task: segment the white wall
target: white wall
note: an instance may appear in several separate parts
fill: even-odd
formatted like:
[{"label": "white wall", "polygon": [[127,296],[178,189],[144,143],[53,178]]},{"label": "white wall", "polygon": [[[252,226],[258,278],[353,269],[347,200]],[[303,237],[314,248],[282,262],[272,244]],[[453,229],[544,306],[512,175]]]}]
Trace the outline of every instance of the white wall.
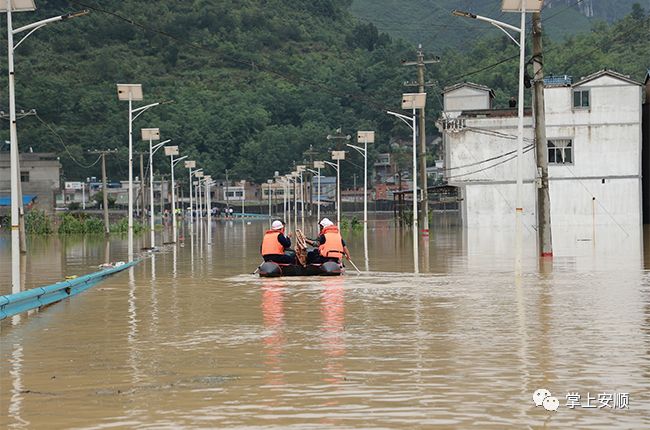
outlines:
[{"label": "white wall", "polygon": [[[489,91],[479,89],[465,86],[449,91],[444,94],[444,109],[445,113],[459,113],[464,110],[469,110],[490,109],[490,98]],[[456,116],[452,114],[451,116]]]},{"label": "white wall", "polygon": [[[546,88],[547,138],[569,138],[573,140],[573,163],[565,165],[549,165],[552,225],[639,225],[641,221],[641,87],[609,76],[602,76],[578,87],[590,90],[590,109],[572,109],[572,87]],[[465,226],[497,226],[506,227],[514,225],[516,166],[516,157],[507,156],[483,163],[476,163],[517,150],[517,117],[504,117],[466,118],[466,129],[460,132],[445,134],[445,140],[449,183],[463,188],[463,213]],[[524,188],[523,193],[524,224],[531,228],[536,225],[536,187],[533,182],[536,175],[535,149],[524,154],[523,163]],[[524,147],[530,145],[533,139],[532,118],[525,117]]]}]

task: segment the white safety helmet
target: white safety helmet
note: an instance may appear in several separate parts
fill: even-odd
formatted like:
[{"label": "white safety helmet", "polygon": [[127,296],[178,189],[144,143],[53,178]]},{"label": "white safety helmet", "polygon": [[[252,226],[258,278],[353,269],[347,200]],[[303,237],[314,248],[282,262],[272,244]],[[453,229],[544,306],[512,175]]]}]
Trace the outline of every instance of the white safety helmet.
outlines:
[{"label": "white safety helmet", "polygon": [[333,222],[331,221],[327,218],[324,218],[320,221],[319,225],[323,228],[325,228],[333,225]]},{"label": "white safety helmet", "polygon": [[274,220],[271,226],[272,230],[280,230],[285,227],[281,220]]}]

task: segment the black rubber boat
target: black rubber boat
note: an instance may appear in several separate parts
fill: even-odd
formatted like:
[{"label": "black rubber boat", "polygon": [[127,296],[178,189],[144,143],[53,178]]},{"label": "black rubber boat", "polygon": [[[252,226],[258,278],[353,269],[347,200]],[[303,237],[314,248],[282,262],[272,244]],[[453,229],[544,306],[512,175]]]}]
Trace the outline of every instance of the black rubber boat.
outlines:
[{"label": "black rubber boat", "polygon": [[312,264],[305,266],[289,264],[280,264],[273,262],[265,262],[260,265],[258,269],[260,277],[302,276],[341,276],[344,272],[344,267],[340,264],[333,261],[329,261],[322,264]]}]

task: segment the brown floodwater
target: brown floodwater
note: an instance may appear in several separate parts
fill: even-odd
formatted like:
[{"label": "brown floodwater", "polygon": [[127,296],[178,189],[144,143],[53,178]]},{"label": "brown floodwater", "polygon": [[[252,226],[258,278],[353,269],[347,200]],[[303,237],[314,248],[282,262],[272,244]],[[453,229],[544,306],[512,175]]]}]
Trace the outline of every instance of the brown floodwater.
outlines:
[{"label": "brown floodwater", "polygon": [[[252,274],[259,262],[259,242],[268,222],[217,221],[210,237],[185,232],[183,246],[168,246],[129,269],[64,302],[0,322],[0,428],[67,429],[142,428],[316,429],[543,428],[600,429],[650,427],[650,279],[640,227],[623,226],[554,230],[555,259],[543,265],[536,259],[533,231],[527,230],[520,271],[515,269],[512,232],[460,229],[447,222],[434,226],[430,239],[420,244],[419,274],[414,274],[411,234],[384,220],[370,223],[367,270],[361,232],[344,234],[361,275],[349,266],[345,277],[260,279]],[[50,284],[69,276],[92,272],[104,261],[127,260],[125,239],[59,238],[31,238],[23,266],[25,288]],[[10,239],[0,235],[0,294],[10,294]],[[531,397],[538,388],[548,389],[561,403],[557,413],[535,406]],[[629,399],[629,407],[599,407],[600,394]],[[581,406],[567,408],[567,393],[580,393]]]}]

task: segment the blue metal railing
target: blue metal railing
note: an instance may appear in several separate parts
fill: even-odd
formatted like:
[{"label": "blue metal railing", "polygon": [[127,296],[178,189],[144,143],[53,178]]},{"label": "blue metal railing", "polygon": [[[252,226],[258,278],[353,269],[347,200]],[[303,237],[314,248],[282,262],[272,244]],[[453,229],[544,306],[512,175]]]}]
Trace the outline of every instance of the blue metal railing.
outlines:
[{"label": "blue metal railing", "polygon": [[136,260],[119,266],[92,273],[44,287],[39,287],[13,294],[0,296],[0,320],[4,319],[22,312],[54,303],[73,296],[82,292],[90,288],[108,276],[124,270],[138,263],[141,260]]}]

